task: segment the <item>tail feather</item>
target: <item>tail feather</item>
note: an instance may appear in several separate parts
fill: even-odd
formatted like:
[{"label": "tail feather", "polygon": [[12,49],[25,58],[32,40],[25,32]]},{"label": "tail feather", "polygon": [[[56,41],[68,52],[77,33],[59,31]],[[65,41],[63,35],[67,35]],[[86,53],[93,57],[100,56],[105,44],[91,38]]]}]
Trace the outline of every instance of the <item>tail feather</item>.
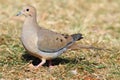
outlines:
[{"label": "tail feather", "polygon": [[71,35],[74,41],[77,41],[83,38],[82,34],[80,33],[76,34],[73,34]]},{"label": "tail feather", "polygon": [[96,47],[88,45],[81,45],[76,43],[68,48],[71,50],[75,50],[84,49],[88,49],[99,50],[110,51],[112,50],[104,48],[98,47]]}]

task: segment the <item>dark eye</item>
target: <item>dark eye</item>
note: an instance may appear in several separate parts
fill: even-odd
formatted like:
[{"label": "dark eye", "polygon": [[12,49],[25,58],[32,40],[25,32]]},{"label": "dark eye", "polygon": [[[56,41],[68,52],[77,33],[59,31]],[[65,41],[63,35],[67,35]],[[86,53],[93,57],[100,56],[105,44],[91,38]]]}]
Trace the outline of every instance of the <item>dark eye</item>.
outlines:
[{"label": "dark eye", "polygon": [[26,9],[26,11],[29,11],[29,9]]}]

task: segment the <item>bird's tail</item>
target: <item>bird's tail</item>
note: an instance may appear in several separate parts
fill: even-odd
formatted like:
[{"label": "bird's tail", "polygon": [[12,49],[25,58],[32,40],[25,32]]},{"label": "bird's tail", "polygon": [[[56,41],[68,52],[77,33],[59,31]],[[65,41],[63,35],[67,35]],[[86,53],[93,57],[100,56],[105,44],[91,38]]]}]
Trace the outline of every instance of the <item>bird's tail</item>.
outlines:
[{"label": "bird's tail", "polygon": [[108,51],[112,51],[109,49],[103,48],[91,46],[86,45],[82,45],[75,43],[75,44],[69,47],[69,49],[73,50],[86,49],[101,50]]},{"label": "bird's tail", "polygon": [[[69,49],[73,50],[84,49],[89,49],[100,50],[104,50],[111,51],[111,50],[103,48],[100,48],[92,46],[82,45],[75,43],[71,46],[69,46]],[[77,33],[79,34],[73,34],[71,35],[73,39],[73,41],[77,41],[83,39],[83,37],[81,33]]]},{"label": "bird's tail", "polygon": [[73,34],[71,35],[74,41],[77,41],[83,38],[82,34],[80,33],[76,34]]}]

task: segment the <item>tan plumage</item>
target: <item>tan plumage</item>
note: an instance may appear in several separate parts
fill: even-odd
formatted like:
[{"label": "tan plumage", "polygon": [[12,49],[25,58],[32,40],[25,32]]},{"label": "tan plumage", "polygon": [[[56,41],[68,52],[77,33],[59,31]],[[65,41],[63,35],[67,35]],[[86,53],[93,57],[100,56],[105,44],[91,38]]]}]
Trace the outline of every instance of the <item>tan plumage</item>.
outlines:
[{"label": "tan plumage", "polygon": [[26,18],[23,25],[21,37],[21,42],[22,40],[23,45],[28,52],[34,56],[35,56],[41,59],[43,61],[37,66],[35,67],[37,68],[42,65],[47,61],[45,60],[50,60],[57,57],[63,53],[65,51],[71,46],[74,45],[75,41],[77,41],[83,38],[81,34],[80,33],[71,35],[62,34],[54,32],[39,26],[37,23],[36,16],[37,16],[36,13],[36,9],[32,6],[24,6],[22,10],[18,15],[22,14],[26,16]]}]

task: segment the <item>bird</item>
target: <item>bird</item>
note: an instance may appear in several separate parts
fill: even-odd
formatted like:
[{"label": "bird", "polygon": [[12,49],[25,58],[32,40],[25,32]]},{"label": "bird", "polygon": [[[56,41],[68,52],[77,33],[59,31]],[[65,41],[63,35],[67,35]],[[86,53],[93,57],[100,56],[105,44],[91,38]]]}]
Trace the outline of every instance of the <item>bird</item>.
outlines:
[{"label": "bird", "polygon": [[36,66],[35,67],[32,63],[31,65],[36,69],[38,69],[38,68],[46,63],[46,60],[50,60],[49,65],[51,65],[51,60],[58,57],[59,56],[73,46],[75,46],[76,42],[82,39],[83,39],[83,37],[81,33],[77,33],[70,35],[66,34],[62,34],[45,28],[38,25],[37,18],[37,11],[35,7],[31,5],[27,5],[23,7],[21,11],[17,14],[17,16],[24,15],[25,17],[25,18],[22,28],[21,37],[21,41],[26,51],[28,51],[28,53],[40,59],[42,61]]}]

